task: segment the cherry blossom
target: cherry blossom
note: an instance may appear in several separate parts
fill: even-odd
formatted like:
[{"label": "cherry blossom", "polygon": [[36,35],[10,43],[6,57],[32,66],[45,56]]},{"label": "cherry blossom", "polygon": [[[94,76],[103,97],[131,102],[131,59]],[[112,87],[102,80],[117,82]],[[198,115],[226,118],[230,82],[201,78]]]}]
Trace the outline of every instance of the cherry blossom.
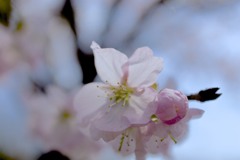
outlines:
[{"label": "cherry blossom", "polygon": [[133,55],[129,58],[122,53],[112,48],[106,48],[102,49],[94,41],[91,46],[94,52],[95,64],[98,75],[103,82],[95,82],[87,84],[82,87],[75,98],[75,106],[78,113],[78,119],[82,126],[90,126],[91,136],[96,140],[101,138],[105,141],[110,143],[116,151],[120,152],[123,156],[135,152],[137,143],[136,143],[141,135],[140,129],[136,126],[146,125],[149,121],[149,117],[145,116],[144,111],[154,99],[157,93],[153,86],[156,82],[157,77],[162,69],[163,64],[162,59],[153,56],[152,51],[147,47],[140,48],[135,51]]},{"label": "cherry blossom", "polygon": [[[181,45],[174,45],[172,38],[161,41],[164,36],[166,26],[175,21],[167,15],[172,5],[178,13],[178,6],[192,6],[184,3],[159,1],[155,0],[146,1],[130,0],[93,0],[89,1],[81,0],[55,0],[51,1],[15,0],[5,2],[13,4],[9,10],[8,25],[3,27],[0,23],[0,94],[3,121],[1,121],[1,142],[0,151],[10,155],[14,152],[14,158],[21,159],[29,159],[27,154],[31,152],[58,150],[73,160],[86,159],[95,159],[96,153],[100,147],[99,143],[91,140],[102,140],[111,146],[117,152],[124,156],[135,154],[136,160],[145,160],[148,153],[159,154],[166,156],[170,156],[169,152],[172,146],[183,141],[189,131],[189,123],[192,119],[201,117],[205,111],[194,108],[190,108],[188,100],[197,100],[201,102],[214,99],[222,95],[215,92],[218,88],[200,91],[199,93],[186,96],[181,91],[165,88],[157,92],[157,78],[163,67],[162,59],[154,56],[159,51],[164,51],[166,55],[174,56],[174,65],[178,67],[184,66],[175,60],[193,59],[189,54],[181,54],[185,46]],[[90,53],[89,44],[93,39],[106,46],[118,47],[125,51],[129,51],[140,44],[149,44],[157,52],[153,54],[151,48],[145,47],[139,48],[130,56],[113,48],[101,48],[97,43],[92,42],[91,48],[94,54],[95,66],[100,82],[95,82],[84,85],[78,92],[74,90],[82,86],[81,79],[85,77],[86,69],[83,61],[89,61],[91,66],[92,55],[87,55],[86,60],[84,55]],[[174,67],[168,71],[171,78],[159,81],[161,87],[174,83],[176,77]],[[156,16],[161,15],[168,18],[156,24]],[[23,118],[15,118],[20,110],[20,106],[24,112],[18,114]],[[191,40],[201,40],[198,35]],[[179,37],[187,34],[188,30],[184,31]],[[28,124],[22,127],[26,117]],[[17,142],[12,145],[6,140]],[[175,31],[175,27],[170,27],[170,31]],[[81,65],[84,72],[84,77],[81,72]],[[14,147],[9,152],[5,149]],[[155,34],[163,32],[160,37]],[[40,148],[39,143],[35,144],[35,140],[40,141]],[[126,20],[130,23],[122,23]],[[195,11],[190,9],[191,14]],[[31,131],[31,136],[27,135]],[[20,123],[16,121],[24,121]]]},{"label": "cherry blossom", "polygon": [[137,49],[132,56],[128,59],[126,55],[112,48],[107,48],[101,49],[94,41],[91,46],[94,53],[96,70],[103,83],[98,83],[94,82],[86,85],[80,90],[76,97],[76,101],[75,105],[81,118],[79,120],[87,123],[92,122],[98,130],[118,132],[123,131],[131,125],[134,124],[144,123],[141,122],[144,110],[154,98],[155,92],[151,87],[156,81],[158,75],[162,69],[163,64],[162,59],[153,56],[152,51],[147,47]]},{"label": "cherry blossom", "polygon": [[169,125],[174,124],[181,120],[183,118],[184,118],[187,112],[188,106],[188,100],[186,96],[182,93],[180,91],[169,89],[166,88],[159,92],[159,93],[156,100],[157,102],[155,106],[156,108],[156,116],[164,123]]},{"label": "cherry blossom", "polygon": [[148,126],[148,131],[147,135],[148,137],[146,141],[146,148],[148,152],[153,153],[161,153],[166,156],[169,156],[169,148],[172,144],[177,143],[185,137],[188,130],[188,121],[193,118],[197,118],[202,116],[203,110],[188,107],[188,99],[184,94],[179,91],[170,89],[164,89],[160,91],[154,102],[150,107],[154,113],[151,117],[152,122]]}]

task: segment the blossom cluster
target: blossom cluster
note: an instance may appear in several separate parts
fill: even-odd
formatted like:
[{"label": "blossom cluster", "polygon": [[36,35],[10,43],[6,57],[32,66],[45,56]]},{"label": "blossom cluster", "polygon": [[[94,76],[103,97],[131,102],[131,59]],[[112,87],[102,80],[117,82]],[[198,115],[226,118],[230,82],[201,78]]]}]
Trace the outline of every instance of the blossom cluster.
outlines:
[{"label": "blossom cluster", "polygon": [[102,82],[93,82],[85,85],[79,90],[75,98],[74,106],[78,114],[79,127],[89,127],[91,138],[97,140],[101,139],[110,144],[118,152],[123,155],[127,155],[135,153],[136,159],[140,160],[145,159],[146,153],[160,153],[165,156],[169,156],[169,149],[171,145],[181,141],[186,134],[188,127],[188,121],[194,118],[199,117],[203,114],[203,110],[188,107],[188,98],[181,91],[166,88],[158,91],[157,84],[157,79],[163,67],[163,59],[155,57],[151,49],[147,47],[143,47],[136,50],[129,59],[125,54],[112,48],[101,48],[97,43],[93,42],[91,46],[94,52],[95,64],[97,72]]},{"label": "blossom cluster", "polygon": [[[101,44],[115,47],[119,44],[125,44],[130,32],[135,31],[134,27],[143,15],[157,2],[156,0],[143,2],[134,1],[130,2],[122,1],[117,4],[123,7],[131,5],[126,14],[131,13],[130,19],[136,18],[129,27],[122,29],[125,33],[119,32],[121,25],[110,25],[109,32],[106,37],[107,42],[103,42],[100,37],[108,25],[104,22],[100,25],[101,14],[95,15],[90,27],[89,15],[87,7],[90,1],[73,1],[77,20],[79,17],[81,22],[76,24],[77,32],[71,29],[69,25],[59,14],[64,1],[39,1],[27,0],[12,1],[14,5],[12,8],[9,1],[0,2],[0,24],[0,39],[0,108],[4,110],[12,107],[16,110],[24,113],[27,131],[23,131],[27,143],[34,143],[32,150],[22,150],[14,154],[5,150],[9,145],[4,145],[1,140],[7,129],[11,129],[18,125],[13,125],[17,120],[11,117],[7,120],[10,125],[3,125],[5,130],[1,130],[0,141],[0,160],[5,154],[19,160],[34,159],[24,155],[37,148],[38,153],[56,150],[73,160],[85,159],[90,160],[95,158],[93,153],[99,153],[106,144],[110,146],[118,153],[123,156],[134,154],[137,160],[145,160],[147,154],[159,154],[168,157],[172,146],[184,140],[189,128],[188,124],[190,120],[201,117],[204,111],[196,108],[190,108],[188,103],[189,97],[185,95],[180,91],[168,88],[158,88],[158,77],[163,68],[163,59],[155,56],[151,49],[147,47],[139,48],[129,57],[114,48],[102,48],[94,41],[89,48],[89,42],[95,39]],[[94,82],[83,85],[84,72],[79,64],[76,50],[83,50],[84,54],[88,53],[92,47],[97,74],[101,82]],[[213,88],[208,96],[209,91],[203,91],[189,98],[202,101],[216,99],[221,94],[216,94],[217,88]],[[104,1],[106,6],[100,4],[94,4],[105,11],[101,17],[105,20],[116,0]],[[1,19],[2,10],[7,12],[7,19]],[[21,135],[10,130],[9,136],[15,137]],[[90,32],[97,27],[101,33]],[[118,18],[114,18],[112,24],[118,24]],[[112,41],[112,33],[116,32],[115,41]],[[10,5],[6,11],[4,3]],[[137,5],[144,10],[139,12]],[[22,126],[18,126],[17,131],[21,130]],[[116,11],[117,17],[120,12]],[[9,143],[7,137],[5,142]],[[20,146],[15,143],[16,148]],[[37,145],[34,144],[37,139]]]},{"label": "blossom cluster", "polygon": [[[145,159],[148,153],[159,153],[165,156],[169,156],[170,147],[179,142],[184,138],[188,130],[188,121],[193,118],[200,117],[204,112],[199,109],[189,108],[188,103],[188,97],[179,91],[167,88],[158,90],[157,79],[163,68],[163,61],[160,57],[155,57],[151,49],[147,47],[138,48],[129,59],[124,53],[112,48],[101,48],[97,43],[93,42],[91,46],[94,54],[95,65],[98,75],[102,82],[93,82],[82,86],[76,85],[79,78],[79,73],[75,72],[66,74],[70,76],[76,75],[71,84],[62,83],[61,77],[67,78],[65,72],[61,72],[62,67],[57,67],[62,65],[70,70],[77,71],[73,66],[69,66],[57,63],[65,61],[57,60],[55,53],[59,51],[53,44],[49,46],[50,53],[47,57],[42,48],[43,44],[36,43],[36,47],[27,47],[26,42],[34,36],[25,29],[21,32],[12,31],[4,27],[0,27],[0,52],[0,85],[4,86],[8,83],[10,79],[18,79],[18,84],[15,84],[18,96],[22,98],[27,111],[28,128],[31,135],[40,141],[43,151],[57,150],[71,158],[72,160],[79,159],[91,159],[92,152],[98,152],[104,145],[98,141],[101,140],[111,145],[114,150],[122,155],[126,155],[135,154],[137,160],[141,160]],[[72,63],[76,66],[75,58],[72,54],[68,54]],[[50,40],[56,35],[46,35]],[[54,40],[51,41],[57,44],[60,44]],[[56,74],[51,75],[49,71]],[[21,34],[25,32],[29,34]]]}]

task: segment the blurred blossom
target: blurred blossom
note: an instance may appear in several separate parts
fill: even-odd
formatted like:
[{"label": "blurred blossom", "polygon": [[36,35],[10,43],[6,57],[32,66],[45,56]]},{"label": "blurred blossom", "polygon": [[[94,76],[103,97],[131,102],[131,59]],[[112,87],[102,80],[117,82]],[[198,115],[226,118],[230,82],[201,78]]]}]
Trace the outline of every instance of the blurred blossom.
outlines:
[{"label": "blurred blossom", "polygon": [[[135,34],[137,26],[138,26],[143,18],[149,11],[159,0],[147,0],[149,1],[141,0],[123,0],[119,2],[119,3],[114,9],[113,14],[110,18],[109,30],[107,32],[105,38],[106,42],[103,44],[114,47],[118,47],[119,45],[123,46],[127,44],[134,34]],[[113,39],[114,36],[114,41]]]},{"label": "blurred blossom", "polygon": [[14,40],[12,35],[9,30],[2,26],[0,26],[0,77],[6,72],[14,68],[19,64],[20,64],[23,57],[21,57],[21,56],[16,49],[15,47],[14,49]]},{"label": "blurred blossom", "polygon": [[[68,89],[72,89],[81,85],[82,77],[82,72],[79,65],[77,60],[76,49],[76,44],[74,36],[68,24],[64,20],[59,18],[59,13],[64,1],[47,1],[35,2],[31,0],[23,0],[19,1],[13,2],[14,7],[12,23],[12,29],[20,20],[23,24],[21,31],[15,33],[16,38],[16,42],[20,50],[32,61],[31,63],[33,72],[32,73],[32,77],[34,80],[42,85],[45,85],[53,82],[62,87]],[[35,9],[33,8],[39,6]],[[31,42],[31,45],[28,44]]]},{"label": "blurred blossom", "polygon": [[[33,88],[33,81],[41,86],[45,87],[46,84],[54,83],[67,89],[77,88],[81,86],[81,82],[82,74],[76,58],[76,49],[73,34],[68,25],[57,17],[57,12],[59,12],[62,4],[57,4],[56,1],[26,1],[13,1],[12,19],[10,21],[10,27],[7,28],[0,25],[0,84],[1,114],[2,120],[0,125],[1,129],[1,134],[0,138],[1,144],[0,150],[14,157],[26,160],[32,160],[40,150],[41,146],[32,138],[27,130],[26,122],[26,110],[22,101],[23,96]],[[10,139],[14,140],[12,142],[6,141]],[[21,23],[21,27],[18,28],[19,23]]]},{"label": "blurred blossom", "polygon": [[5,154],[17,159],[22,160],[30,160],[34,159],[36,155],[39,151],[41,147],[37,143],[35,139],[31,137],[28,131],[26,116],[27,116],[26,110],[24,108],[24,104],[22,100],[22,96],[31,89],[31,83],[29,79],[27,69],[24,67],[18,66],[13,69],[6,72],[0,76],[0,117],[0,131],[1,129],[0,136],[0,152],[4,152]]},{"label": "blurred blossom", "polygon": [[77,87],[81,84],[82,78],[82,72],[78,63],[77,59],[76,50],[77,52],[76,45],[74,40],[73,34],[66,22],[60,19],[56,18],[50,22],[48,30],[47,29],[48,41],[47,60],[49,64],[50,72],[53,77],[54,82],[58,85],[63,87],[67,89],[73,89]]},{"label": "blurred blossom", "polygon": [[[64,0],[50,0],[52,1],[46,0],[37,1],[33,0],[12,0],[13,10],[13,16],[19,16],[27,21],[35,20],[36,21],[41,20],[39,21],[50,18],[50,16],[57,15],[61,9],[62,5],[63,7]],[[36,18],[37,18],[39,19],[35,19]]]},{"label": "blurred blossom", "polygon": [[92,53],[91,49],[88,47],[90,46],[92,41],[95,41],[102,45],[103,41],[103,37],[108,26],[108,22],[111,15],[111,8],[116,1],[117,0],[72,0],[74,6],[73,6],[75,13],[76,26],[77,30],[78,38],[78,44],[81,49],[86,53]]},{"label": "blurred blossom", "polygon": [[53,150],[57,150],[61,152],[69,157],[73,160],[86,159],[91,159],[91,153],[98,151],[98,145],[93,142],[85,136],[77,126],[76,115],[73,106],[73,101],[74,93],[69,93],[59,88],[53,86],[49,86],[46,91],[46,94],[38,93],[32,94],[26,97],[26,102],[29,115],[27,116],[29,117],[28,121],[30,129],[35,137],[41,140],[44,146],[46,151]]}]

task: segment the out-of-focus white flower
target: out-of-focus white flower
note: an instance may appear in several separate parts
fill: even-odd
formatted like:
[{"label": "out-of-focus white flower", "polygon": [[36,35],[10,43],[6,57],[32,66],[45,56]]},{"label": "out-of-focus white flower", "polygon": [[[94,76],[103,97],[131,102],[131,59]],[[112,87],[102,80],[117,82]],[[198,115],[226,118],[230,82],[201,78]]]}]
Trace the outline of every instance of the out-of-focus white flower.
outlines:
[{"label": "out-of-focus white flower", "polygon": [[45,1],[37,2],[30,0],[20,0],[18,1],[13,1],[13,10],[11,27],[12,31],[19,21],[23,24],[21,31],[14,33],[17,45],[19,50],[26,56],[31,60],[31,69],[32,71],[31,76],[34,81],[42,85],[54,83],[66,89],[72,89],[81,86],[82,76],[82,72],[78,63],[77,58],[77,49],[75,39],[73,33],[68,24],[64,20],[59,17],[60,11],[64,1],[53,1],[49,2]]},{"label": "out-of-focus white flower", "polygon": [[76,53],[77,51],[75,39],[73,33],[67,23],[59,18],[54,18],[49,24],[48,29],[46,33],[48,38],[47,51],[47,61],[49,66],[50,72],[53,77],[54,82],[58,85],[65,88],[66,89],[73,89],[78,87],[81,83],[83,77],[82,76],[82,72],[78,63]]},{"label": "out-of-focus white flower", "polygon": [[108,26],[108,21],[110,17],[112,7],[116,0],[73,0],[73,6],[75,13],[76,26],[78,38],[78,44],[81,49],[82,50],[86,53],[92,53],[91,49],[89,47],[92,41],[96,41],[100,44],[104,43],[103,42],[103,37]]},{"label": "out-of-focus white flower", "polygon": [[[144,15],[148,13],[150,10],[150,8],[157,4],[158,0],[147,0],[149,1],[141,0],[121,0],[115,8],[114,12],[110,18],[109,24],[109,28],[106,33],[105,39],[104,40],[104,44],[108,46],[117,47],[121,46],[122,47],[128,43],[129,43],[129,39],[131,39],[136,33],[138,26],[142,19]],[[113,39],[114,36],[114,41]]]},{"label": "out-of-focus white flower", "polygon": [[46,94],[33,94],[26,98],[26,102],[28,106],[29,114],[29,119],[30,128],[33,134],[33,136],[42,140],[44,146],[46,150],[57,150],[65,154],[74,160],[83,159],[91,159],[92,153],[98,151],[98,145],[93,142],[84,135],[78,127],[76,119],[76,113],[73,107],[72,100],[74,96],[74,93],[65,92],[61,89],[53,86],[49,86],[46,91]]}]

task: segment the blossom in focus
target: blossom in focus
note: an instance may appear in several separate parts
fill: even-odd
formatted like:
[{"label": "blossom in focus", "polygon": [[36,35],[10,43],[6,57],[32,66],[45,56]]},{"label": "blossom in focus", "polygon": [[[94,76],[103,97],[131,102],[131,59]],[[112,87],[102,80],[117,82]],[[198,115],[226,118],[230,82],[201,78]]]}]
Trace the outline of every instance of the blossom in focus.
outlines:
[{"label": "blossom in focus", "polygon": [[83,134],[82,130],[77,127],[76,115],[72,103],[72,98],[74,95],[74,93],[68,93],[63,90],[59,88],[54,86],[47,87],[46,95],[44,94],[36,93],[28,97],[27,101],[29,113],[29,125],[33,135],[41,141],[47,151],[52,150],[56,150],[60,151],[70,157],[71,159],[76,160],[80,158],[90,159],[91,153],[98,151],[98,145],[93,142]]},{"label": "blossom in focus", "polygon": [[170,125],[174,124],[181,120],[183,118],[184,118],[187,112],[188,106],[188,100],[186,96],[184,94],[177,90],[169,89],[166,88],[159,92],[158,96],[157,97],[157,102],[155,106],[156,110],[156,116],[164,123]]},{"label": "blossom in focus", "polygon": [[100,83],[95,82],[85,85],[78,93],[76,97],[75,105],[78,112],[79,121],[83,124],[90,124],[96,130],[110,132],[120,132],[130,127],[128,126],[146,123],[146,119],[143,114],[149,103],[154,99],[156,92],[151,86],[155,83],[159,73],[162,69],[163,65],[162,59],[153,56],[152,50],[147,47],[140,48],[135,51],[133,55],[129,58],[122,53],[112,48],[101,48],[94,41],[90,47],[93,49],[95,61],[95,66],[100,79],[104,82]]},{"label": "blossom in focus", "polygon": [[184,94],[179,91],[170,89],[164,89],[160,91],[153,104],[151,110],[155,112],[151,117],[152,123],[149,124],[148,133],[147,132],[148,137],[146,143],[146,147],[148,152],[153,153],[161,153],[167,156],[169,151],[170,144],[176,143],[180,141],[185,137],[188,130],[188,121],[192,119],[192,118],[201,117],[203,113],[203,110],[192,108],[188,108],[188,99]]}]

